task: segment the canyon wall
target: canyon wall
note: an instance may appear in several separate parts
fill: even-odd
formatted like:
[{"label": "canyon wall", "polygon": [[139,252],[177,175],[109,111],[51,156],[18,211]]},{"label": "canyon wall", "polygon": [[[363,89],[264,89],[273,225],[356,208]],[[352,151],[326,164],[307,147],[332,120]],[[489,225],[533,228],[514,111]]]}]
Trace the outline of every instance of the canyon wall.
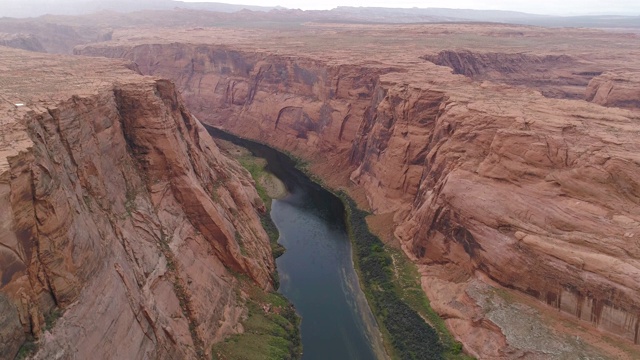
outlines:
[{"label": "canyon wall", "polygon": [[522,53],[514,53],[474,52],[467,50],[456,51],[450,50],[444,50],[435,55],[425,55],[420,58],[438,65],[450,67],[455,74],[461,74],[478,81],[488,80],[501,82],[514,86],[523,86],[537,89],[546,97],[554,98],[585,99],[585,90],[592,78],[602,73],[598,65],[585,62],[568,55],[542,55]]},{"label": "canyon wall", "polygon": [[[203,121],[214,124],[223,124],[234,131],[244,127],[247,137],[260,138],[282,149],[295,150],[307,157],[330,155],[350,149],[365,111],[370,105],[380,74],[391,71],[391,68],[367,68],[345,65],[328,66],[322,62],[309,59],[289,58],[238,51],[224,47],[219,48],[175,43],[159,45],[147,45],[131,48],[127,46],[76,48],[76,54],[131,59],[142,73],[169,78],[175,82],[185,100],[187,107]],[[252,119],[260,119],[251,128],[243,123]]]},{"label": "canyon wall", "polygon": [[228,334],[241,331],[240,320],[246,313],[238,286],[238,275],[244,275],[264,289],[271,289],[274,264],[267,236],[257,214],[265,209],[256,192],[250,176],[239,164],[223,156],[204,128],[185,107],[172,82],[143,77],[126,68],[131,65],[110,60],[58,57],[8,50],[0,54],[0,63],[11,70],[1,76],[3,99],[21,100],[24,106],[1,103],[2,132],[0,174],[0,202],[2,209],[0,227],[0,325],[0,358],[12,358],[25,340],[38,342],[37,359],[106,358],[210,358],[210,345]]},{"label": "canyon wall", "polygon": [[[637,343],[640,309],[640,147],[637,140],[640,114],[634,111],[602,107],[585,101],[550,99],[533,90],[488,83],[475,83],[428,62],[405,61],[406,67],[395,66],[390,59],[356,64],[301,55],[280,54],[267,50],[251,51],[245,46],[193,44],[186,41],[149,43],[129,46],[115,43],[76,48],[76,54],[124,58],[135,62],[143,73],[164,76],[175,81],[191,110],[203,121],[284,150],[311,162],[311,170],[332,186],[364,189],[369,207],[376,213],[394,212],[395,234],[416,262],[435,267],[454,264],[468,278],[479,273],[504,286],[518,290],[581,320]],[[335,173],[348,173],[350,181],[332,180]],[[541,58],[541,62],[567,60],[562,58]],[[454,300],[431,298],[435,304]],[[453,288],[462,280],[448,280]]]}]

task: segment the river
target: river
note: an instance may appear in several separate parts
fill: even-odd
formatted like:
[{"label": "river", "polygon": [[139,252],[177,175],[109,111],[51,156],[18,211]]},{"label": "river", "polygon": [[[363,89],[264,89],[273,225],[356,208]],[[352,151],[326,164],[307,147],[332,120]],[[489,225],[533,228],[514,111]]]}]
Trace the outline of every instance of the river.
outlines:
[{"label": "river", "polygon": [[295,163],[285,155],[266,146],[214,130],[210,130],[213,136],[229,140],[248,149],[256,156],[266,159],[268,163],[266,169],[282,180],[287,187],[288,195],[281,199],[272,200],[271,216],[280,233],[279,242],[287,248],[286,252],[276,260],[280,281],[279,291],[291,301],[302,318],[301,327],[304,360],[376,359],[385,357],[378,328],[360,287],[352,260],[351,247],[344,220],[345,210],[341,201],[295,168]]}]

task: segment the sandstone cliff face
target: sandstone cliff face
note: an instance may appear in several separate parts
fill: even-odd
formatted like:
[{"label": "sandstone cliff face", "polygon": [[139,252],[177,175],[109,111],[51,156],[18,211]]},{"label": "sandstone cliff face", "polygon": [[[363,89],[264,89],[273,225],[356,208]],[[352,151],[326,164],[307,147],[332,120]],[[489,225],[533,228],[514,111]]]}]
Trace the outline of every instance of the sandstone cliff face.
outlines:
[{"label": "sandstone cliff face", "polygon": [[[229,333],[237,332],[243,309],[236,293],[237,280],[233,273],[246,275],[266,290],[271,288],[271,276],[274,266],[266,233],[262,229],[256,210],[264,209],[247,172],[235,162],[223,156],[199,122],[186,109],[171,82],[141,77],[116,62],[30,55],[24,52],[3,51],[0,63],[12,71],[2,74],[3,98],[23,101],[24,108],[3,103],[0,114],[3,123],[0,172],[0,201],[2,209],[0,228],[0,308],[1,358],[12,358],[26,337],[35,336],[40,346],[35,358],[196,358],[208,353],[211,344]],[[53,325],[46,319],[52,311],[64,313]]]},{"label": "sandstone cliff face", "polygon": [[[513,287],[598,326],[638,342],[638,263],[637,242],[639,185],[636,174],[640,169],[635,153],[638,149],[631,137],[619,136],[621,132],[630,131],[637,119],[637,114],[591,115],[598,110],[585,104],[574,104],[574,117],[552,115],[544,112],[542,103],[537,113],[519,121],[517,112],[496,118],[482,101],[472,101],[461,109],[452,104],[443,104],[443,111],[433,122],[434,129],[425,152],[425,170],[409,214],[395,233],[409,245],[416,256],[428,262],[452,261],[473,271],[478,269],[503,285]],[[587,124],[601,120],[609,128],[597,129]],[[467,121],[472,115],[475,121]]]},{"label": "sandstone cliff face", "polygon": [[[107,44],[77,48],[76,54],[125,58],[136,62],[143,73],[169,77],[177,83],[190,109],[204,121],[291,152],[312,162],[312,170],[335,186],[364,189],[370,207],[377,213],[395,212],[396,234],[415,261],[433,269],[447,267],[446,279],[430,280],[427,288],[465,288],[467,279],[476,276],[518,290],[590,324],[638,343],[640,304],[640,206],[640,148],[636,140],[640,115],[633,111],[606,108],[583,101],[548,99],[536,91],[487,83],[474,83],[441,67],[414,60],[384,58],[352,66],[335,60],[337,52],[314,58],[266,50],[250,51],[245,43],[233,51],[229,45],[199,45],[168,41],[164,43],[132,45]],[[486,319],[460,315],[462,303],[449,291],[433,291],[428,292],[470,353],[483,357],[508,358],[515,354],[537,356],[531,347],[515,353],[503,349],[510,344],[487,347],[479,339],[508,343],[498,327]],[[330,179],[337,172],[350,173],[350,184]],[[394,61],[402,62],[403,67],[393,67]]]}]

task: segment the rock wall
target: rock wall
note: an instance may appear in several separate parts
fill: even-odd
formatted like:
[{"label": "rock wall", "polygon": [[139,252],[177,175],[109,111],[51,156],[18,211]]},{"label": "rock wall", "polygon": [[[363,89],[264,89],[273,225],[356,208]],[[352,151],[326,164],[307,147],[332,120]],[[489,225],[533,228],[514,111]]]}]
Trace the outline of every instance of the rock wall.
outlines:
[{"label": "rock wall", "polygon": [[[393,86],[376,109],[377,116],[361,128],[361,138],[368,142],[361,152],[365,154],[352,178],[360,183],[371,194],[383,192],[383,196],[370,196],[372,208],[384,211],[389,207],[389,199],[401,183],[411,197],[410,209],[398,213],[396,234],[422,263],[454,262],[471,273],[479,270],[501,284],[529,294],[548,304],[638,343],[639,239],[640,218],[637,205],[640,201],[639,162],[636,153],[638,146],[622,131],[633,128],[638,120],[638,114],[630,112],[607,112],[585,103],[574,103],[570,112],[546,113],[544,106],[553,107],[552,102],[543,101],[538,105],[532,105],[529,99],[510,99],[515,108],[496,113],[491,103],[482,100],[461,104],[447,99],[445,95],[413,90],[413,99],[404,86]],[[520,117],[519,107],[528,107],[527,118]]]},{"label": "rock wall", "polygon": [[507,287],[516,289],[569,314],[637,343],[640,308],[640,163],[637,136],[638,113],[620,109],[608,109],[587,102],[544,98],[538,91],[465,81],[434,66],[404,69],[381,65],[356,66],[263,52],[235,51],[226,46],[175,43],[126,46],[111,44],[76,48],[76,54],[125,58],[136,62],[142,72],[174,79],[191,110],[204,121],[269,144],[309,160],[320,177],[327,180],[336,172],[349,172],[351,182],[331,184],[365,190],[369,206],[377,213],[395,212],[396,235],[417,263],[430,265],[455,264],[469,276],[481,273]]},{"label": "rock wall", "polygon": [[[0,174],[0,260],[1,285],[0,290],[0,358],[13,358],[25,339],[35,337],[40,347],[34,358],[148,358],[165,359],[210,357],[210,345],[228,334],[240,331],[239,321],[245,310],[237,293],[237,274],[244,274],[265,289],[272,289],[271,276],[274,266],[267,236],[260,223],[257,211],[265,211],[249,175],[239,164],[222,155],[204,128],[186,109],[171,82],[136,76],[133,81],[118,82],[107,78],[92,95],[74,96],[45,107],[29,104],[30,110],[16,120],[28,143],[21,152],[7,158],[8,165]],[[11,135],[3,132],[3,141]]]}]

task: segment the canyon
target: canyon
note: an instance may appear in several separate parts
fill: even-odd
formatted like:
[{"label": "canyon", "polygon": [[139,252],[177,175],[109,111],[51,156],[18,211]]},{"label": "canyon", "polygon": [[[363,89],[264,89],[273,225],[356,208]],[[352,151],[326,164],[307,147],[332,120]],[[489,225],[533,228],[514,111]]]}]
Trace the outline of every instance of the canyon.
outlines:
[{"label": "canyon", "polygon": [[[230,17],[178,11],[143,15],[67,18],[26,31],[33,24],[13,21],[0,26],[0,44],[36,51],[71,52],[76,56],[52,55],[0,48],[0,108],[0,197],[3,208],[0,235],[0,310],[1,357],[10,357],[30,335],[41,344],[35,358],[70,358],[74,352],[134,358],[189,358],[210,356],[210,345],[241,331],[246,311],[238,273],[266,292],[272,289],[273,258],[259,216],[265,209],[247,172],[220,152],[199,121],[284,151],[304,162],[309,173],[328,188],[345,191],[370,213],[369,223],[391,247],[398,246],[419,268],[423,291],[467,354],[483,359],[638,358],[640,337],[640,184],[640,40],[638,34],[574,28],[557,29],[503,24],[353,24],[292,21],[275,25],[266,16],[240,12]],[[58,43],[48,28],[69,35]]]},{"label": "canyon", "polygon": [[[191,111],[204,122],[288,152],[309,162],[309,171],[332,188],[346,190],[366,208],[388,221],[396,240],[421,269],[424,291],[469,354],[482,358],[563,358],[576,350],[552,335],[529,335],[504,318],[521,316],[561,318],[558,332],[575,333],[613,358],[635,358],[637,353],[639,314],[640,169],[637,102],[638,36],[583,29],[549,29],[502,25],[445,24],[401,25],[306,24],[297,29],[163,29],[114,31],[114,41],[77,47],[75,54],[132,60],[142,73],[173,79]],[[493,296],[504,291],[508,300],[527,303],[527,310],[499,307]],[[613,340],[599,341],[599,337],[614,334]]]}]

